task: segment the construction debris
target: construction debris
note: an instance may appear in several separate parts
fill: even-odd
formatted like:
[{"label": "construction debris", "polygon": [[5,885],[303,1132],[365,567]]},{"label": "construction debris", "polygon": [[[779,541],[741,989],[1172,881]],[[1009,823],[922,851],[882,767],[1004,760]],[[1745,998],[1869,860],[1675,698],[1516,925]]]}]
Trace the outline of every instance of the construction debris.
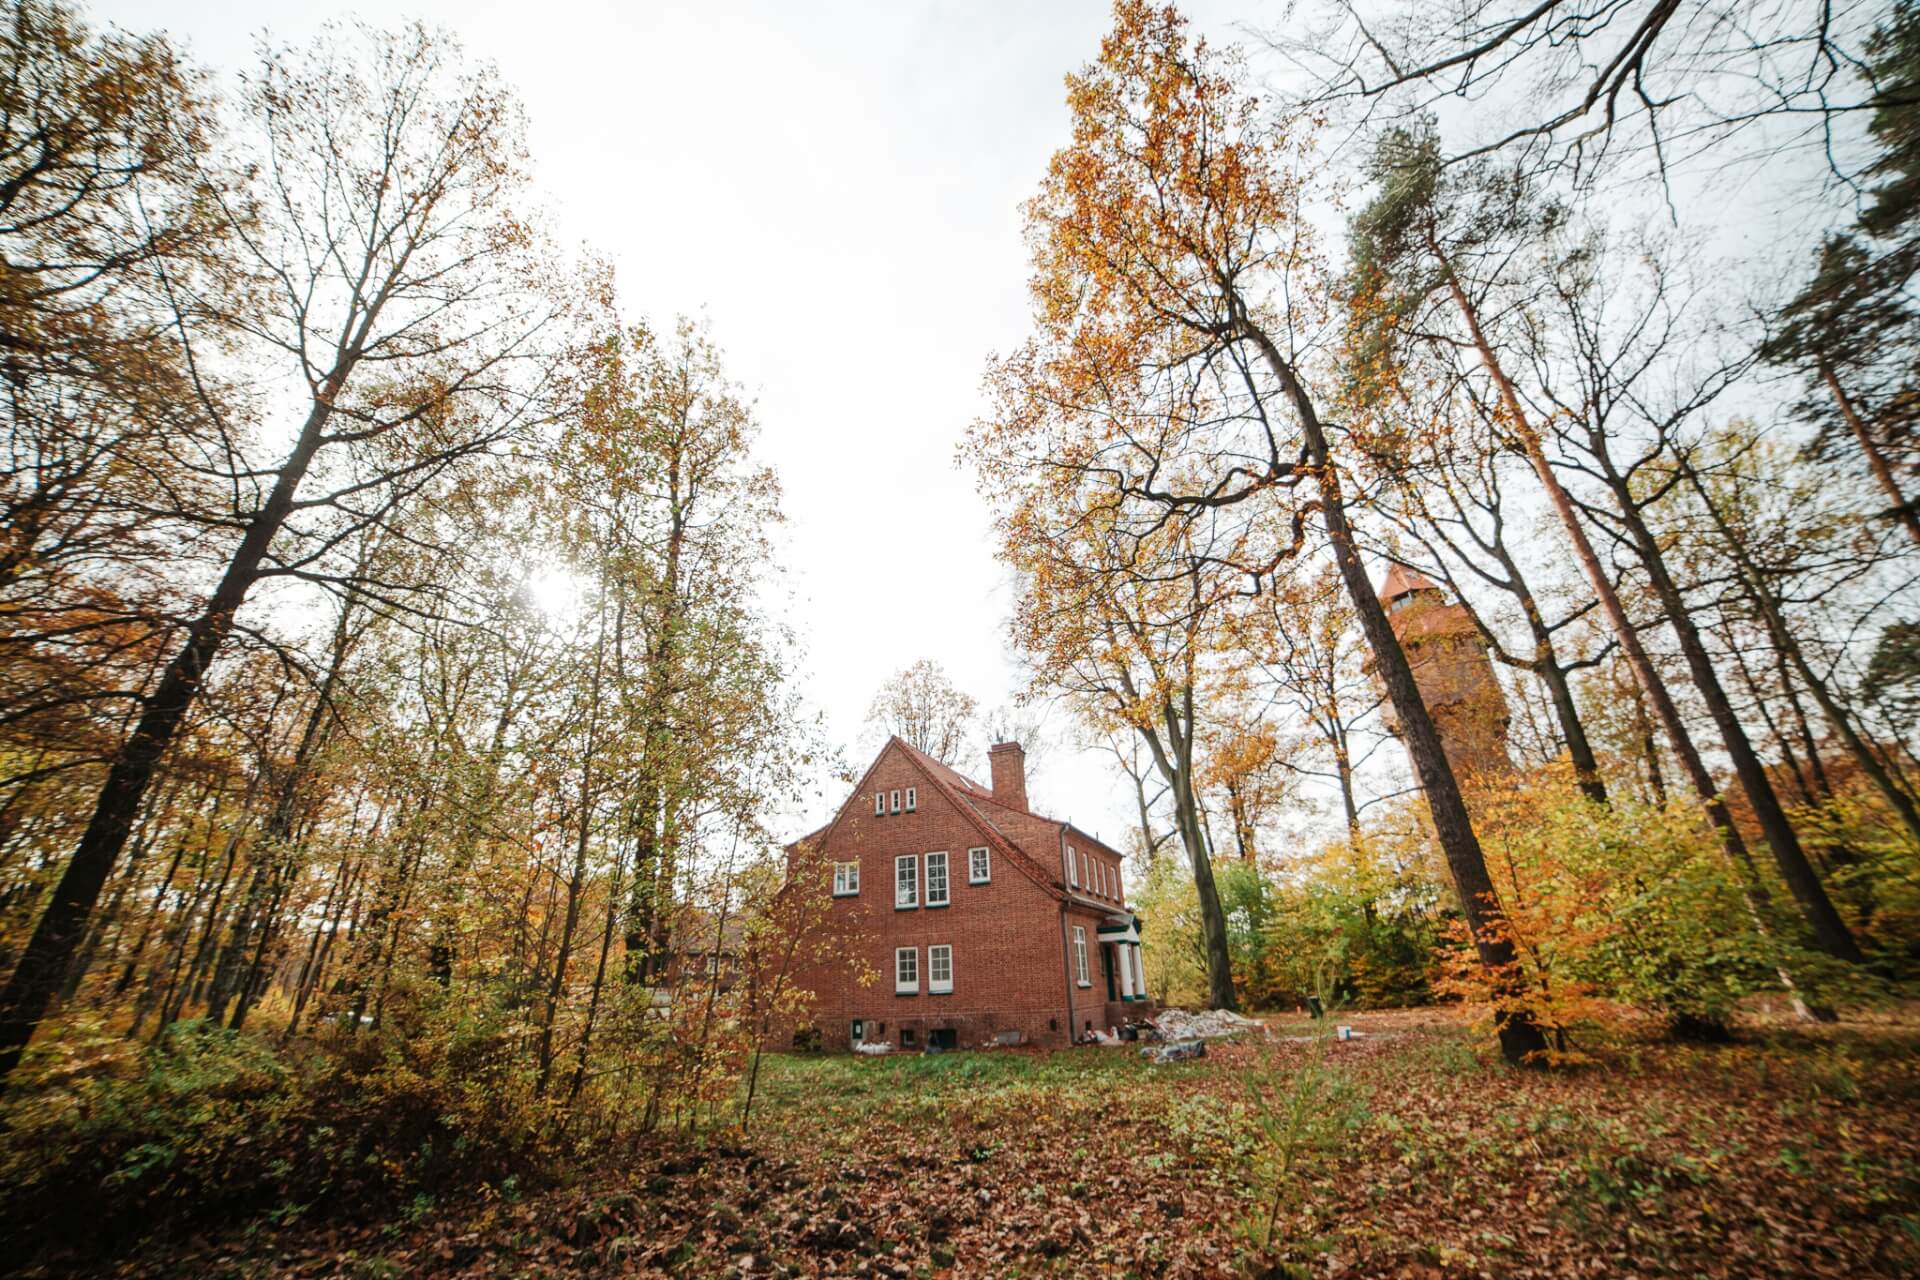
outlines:
[{"label": "construction debris", "polygon": [[1153,1063],[1162,1064],[1175,1061],[1205,1057],[1207,1053],[1205,1041],[1196,1039],[1182,1042],[1143,1046],[1139,1053]]},{"label": "construction debris", "polygon": [[1153,1019],[1153,1025],[1164,1041],[1219,1038],[1251,1032],[1265,1033],[1266,1027],[1257,1020],[1227,1010],[1209,1010],[1196,1013],[1178,1009],[1166,1009]]}]

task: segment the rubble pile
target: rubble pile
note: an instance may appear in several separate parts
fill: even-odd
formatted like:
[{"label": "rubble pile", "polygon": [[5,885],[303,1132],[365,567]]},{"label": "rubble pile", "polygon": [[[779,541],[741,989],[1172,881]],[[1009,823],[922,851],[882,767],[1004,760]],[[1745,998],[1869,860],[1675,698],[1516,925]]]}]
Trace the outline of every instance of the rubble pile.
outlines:
[{"label": "rubble pile", "polygon": [[1174,1041],[1225,1037],[1248,1032],[1265,1032],[1264,1023],[1227,1010],[1208,1010],[1195,1013],[1178,1009],[1167,1009],[1151,1020],[1163,1041]]}]

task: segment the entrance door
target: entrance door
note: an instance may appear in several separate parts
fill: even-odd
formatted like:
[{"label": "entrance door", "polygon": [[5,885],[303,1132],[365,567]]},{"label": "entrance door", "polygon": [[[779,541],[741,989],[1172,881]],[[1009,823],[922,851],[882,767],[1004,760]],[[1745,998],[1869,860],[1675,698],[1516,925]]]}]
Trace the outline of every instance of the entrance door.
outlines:
[{"label": "entrance door", "polygon": [[1115,961],[1117,948],[1116,944],[1103,944],[1101,948],[1107,991],[1107,1001],[1112,1002],[1119,999],[1116,988]]}]

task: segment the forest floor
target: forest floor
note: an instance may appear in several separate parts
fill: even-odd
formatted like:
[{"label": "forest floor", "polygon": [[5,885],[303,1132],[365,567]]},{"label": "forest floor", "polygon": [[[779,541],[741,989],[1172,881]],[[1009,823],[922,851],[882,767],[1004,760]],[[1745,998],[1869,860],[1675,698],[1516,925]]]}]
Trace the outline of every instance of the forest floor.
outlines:
[{"label": "forest floor", "polygon": [[[399,1221],[253,1226],[151,1249],[91,1274],[227,1276],[765,1275],[1000,1276],[1906,1276],[1920,1274],[1920,1011],[1910,1009],[1825,1029],[1747,1025],[1734,1045],[1693,1046],[1623,1035],[1585,1045],[1591,1064],[1552,1072],[1510,1070],[1477,1053],[1478,1037],[1438,1010],[1348,1015],[1362,1038],[1330,1043],[1294,1016],[1270,1018],[1271,1040],[1216,1043],[1202,1060],[1153,1066],[1130,1047],[878,1058],[770,1056],[750,1136],[658,1145],[643,1163],[516,1199],[492,1187],[461,1202],[417,1205]],[[1282,1191],[1270,1243],[1265,1230],[1276,1185]],[[1291,1145],[1291,1172],[1274,1177]]]}]

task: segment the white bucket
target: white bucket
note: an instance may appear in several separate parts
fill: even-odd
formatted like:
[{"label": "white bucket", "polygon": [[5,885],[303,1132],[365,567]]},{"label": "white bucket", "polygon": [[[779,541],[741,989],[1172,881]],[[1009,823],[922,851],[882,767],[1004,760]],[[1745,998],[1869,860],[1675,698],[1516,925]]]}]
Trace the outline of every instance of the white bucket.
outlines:
[{"label": "white bucket", "polygon": [[1352,1039],[1352,1027],[1345,1025],[1341,1025],[1336,1027],[1336,1034],[1338,1039],[1344,1041]]}]

